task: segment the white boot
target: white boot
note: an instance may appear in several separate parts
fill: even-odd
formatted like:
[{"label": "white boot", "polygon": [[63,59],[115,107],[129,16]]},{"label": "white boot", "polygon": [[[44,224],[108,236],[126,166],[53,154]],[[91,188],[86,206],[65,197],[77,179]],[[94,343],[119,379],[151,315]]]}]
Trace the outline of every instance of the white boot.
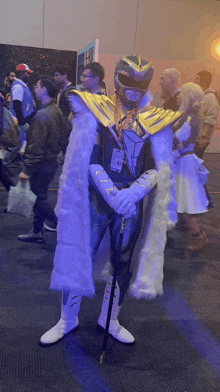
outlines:
[{"label": "white boot", "polygon": [[[117,340],[125,344],[134,344],[135,339],[131,333],[122,326],[119,323],[117,319],[120,310],[120,306],[118,306],[120,291],[119,286],[116,280],[116,288],[114,294],[113,304],[109,328],[109,333]],[[98,326],[99,326],[105,329],[106,325],[108,309],[112,284],[113,277],[109,274],[107,284],[105,290],[102,306],[101,314],[98,320]]]},{"label": "white boot", "polygon": [[40,345],[48,346],[53,344],[61,340],[65,335],[74,330],[78,329],[79,322],[78,319],[78,314],[80,307],[82,296],[77,296],[72,292],[63,292],[62,296],[61,317],[58,323],[43,335],[40,339]]}]

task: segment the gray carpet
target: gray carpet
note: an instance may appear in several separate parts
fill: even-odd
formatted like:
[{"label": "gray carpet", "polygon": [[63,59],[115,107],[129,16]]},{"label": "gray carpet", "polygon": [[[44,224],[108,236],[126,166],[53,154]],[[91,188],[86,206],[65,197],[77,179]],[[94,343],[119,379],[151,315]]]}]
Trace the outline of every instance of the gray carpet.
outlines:
[{"label": "gray carpet", "polygon": [[[136,345],[131,347],[124,346],[110,338],[108,346],[106,362],[101,366],[99,362],[103,336],[97,333],[96,324],[102,301],[104,283],[96,284],[96,296],[92,299],[83,299],[80,314],[80,329],[74,334],[68,334],[60,344],[42,349],[38,344],[39,338],[45,331],[56,323],[60,316],[60,294],[49,290],[50,277],[56,243],[56,233],[48,233],[45,244],[32,244],[19,242],[16,237],[32,228],[32,220],[2,212],[7,204],[7,192],[0,189],[0,315],[0,392],[159,392],[211,392],[220,391],[220,235],[220,229],[213,229],[210,224],[220,212],[220,154],[205,154],[205,164],[210,171],[208,187],[212,194],[217,207],[200,217],[200,221],[210,241],[200,253],[194,254],[187,251],[190,240],[189,230],[175,230],[170,234],[174,241],[173,247],[166,247],[164,277],[164,295],[151,302],[143,300],[138,301],[127,295],[120,313],[120,322],[129,329],[136,339]],[[49,193],[49,200],[55,205],[57,192],[52,189]],[[57,188],[60,167],[50,188]],[[11,167],[15,181],[19,168]]]}]

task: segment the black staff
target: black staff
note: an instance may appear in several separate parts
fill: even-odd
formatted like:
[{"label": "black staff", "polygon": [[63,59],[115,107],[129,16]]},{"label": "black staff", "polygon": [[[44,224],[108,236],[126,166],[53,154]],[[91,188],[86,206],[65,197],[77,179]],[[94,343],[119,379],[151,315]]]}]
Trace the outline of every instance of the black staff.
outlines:
[{"label": "black staff", "polygon": [[102,353],[100,357],[100,361],[101,365],[103,363],[106,351],[107,343],[109,332],[109,327],[111,316],[113,302],[114,294],[116,287],[116,281],[120,265],[121,251],[122,244],[126,221],[124,217],[123,216],[121,224],[119,240],[118,245],[118,249],[116,262],[114,272],[112,283],[111,291],[107,317],[105,332],[103,342],[102,349]]}]

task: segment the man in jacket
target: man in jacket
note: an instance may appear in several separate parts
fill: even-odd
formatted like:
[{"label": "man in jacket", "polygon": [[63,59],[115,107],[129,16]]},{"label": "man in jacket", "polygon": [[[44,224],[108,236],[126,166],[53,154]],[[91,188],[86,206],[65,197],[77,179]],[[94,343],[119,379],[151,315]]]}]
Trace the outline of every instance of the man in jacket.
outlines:
[{"label": "man in jacket", "polygon": [[[212,74],[208,71],[204,70],[197,73],[195,77],[194,82],[200,86],[204,92],[205,96],[202,107],[199,112],[199,127],[200,129],[197,141],[196,142],[194,151],[197,156],[202,159],[205,151],[209,145],[217,123],[217,119],[219,107],[218,101],[215,95],[215,91],[211,88]],[[206,193],[209,203],[208,208],[216,207],[215,206],[205,184]]]},{"label": "man in jacket", "polygon": [[30,123],[30,122],[34,115],[35,109],[35,104],[33,96],[28,86],[28,83],[33,72],[28,65],[24,64],[19,64],[16,68],[16,77],[13,82],[11,90],[10,105],[10,110],[13,115],[17,118],[20,129],[20,142],[19,146],[6,153],[3,161],[5,165],[9,165],[15,159],[23,144],[26,139],[26,132]]},{"label": "man in jacket", "polygon": [[44,236],[42,230],[45,218],[56,224],[57,220],[54,210],[47,201],[47,194],[49,184],[53,178],[57,168],[56,157],[62,147],[59,142],[62,140],[63,124],[62,114],[55,102],[58,91],[55,79],[43,76],[37,81],[36,92],[37,99],[41,102],[41,106],[31,122],[27,134],[27,144],[24,155],[24,160],[19,178],[23,181],[30,179],[31,190],[38,196],[34,208],[34,220],[33,229],[26,234],[17,236],[19,240],[25,242],[33,242],[40,243],[44,242]]},{"label": "man in jacket", "polygon": [[164,101],[163,105],[161,106],[165,109],[170,109],[174,111],[177,111],[179,107],[178,101],[179,91],[179,83],[180,75],[178,70],[174,68],[168,68],[170,69],[165,69],[161,78],[160,79],[161,93],[161,97]]},{"label": "man in jacket", "polygon": [[214,132],[215,126],[217,123],[217,119],[219,107],[218,101],[215,95],[215,91],[211,88],[212,74],[208,71],[205,70],[198,72],[194,80],[194,83],[198,84],[203,90],[205,94],[205,98],[203,102],[203,105],[199,113],[199,120],[200,130],[198,140],[196,144],[195,152],[198,157],[202,159],[205,151],[210,143],[212,136]]}]

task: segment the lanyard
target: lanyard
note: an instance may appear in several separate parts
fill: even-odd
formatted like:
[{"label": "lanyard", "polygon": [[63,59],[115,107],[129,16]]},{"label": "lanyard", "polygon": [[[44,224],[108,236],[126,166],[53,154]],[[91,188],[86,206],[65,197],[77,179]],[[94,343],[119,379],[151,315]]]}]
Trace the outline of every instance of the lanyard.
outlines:
[{"label": "lanyard", "polygon": [[[119,135],[119,141],[121,142],[122,146],[121,150],[122,148],[123,150],[123,136],[121,120],[121,104],[120,99],[118,95],[116,95],[116,102],[114,115],[115,117],[116,130],[118,131]],[[131,123],[133,126],[134,120],[133,121],[132,118],[135,119],[137,111],[137,108],[135,107],[130,111],[128,115],[126,115],[126,119],[123,129],[126,130],[131,126]]]}]

